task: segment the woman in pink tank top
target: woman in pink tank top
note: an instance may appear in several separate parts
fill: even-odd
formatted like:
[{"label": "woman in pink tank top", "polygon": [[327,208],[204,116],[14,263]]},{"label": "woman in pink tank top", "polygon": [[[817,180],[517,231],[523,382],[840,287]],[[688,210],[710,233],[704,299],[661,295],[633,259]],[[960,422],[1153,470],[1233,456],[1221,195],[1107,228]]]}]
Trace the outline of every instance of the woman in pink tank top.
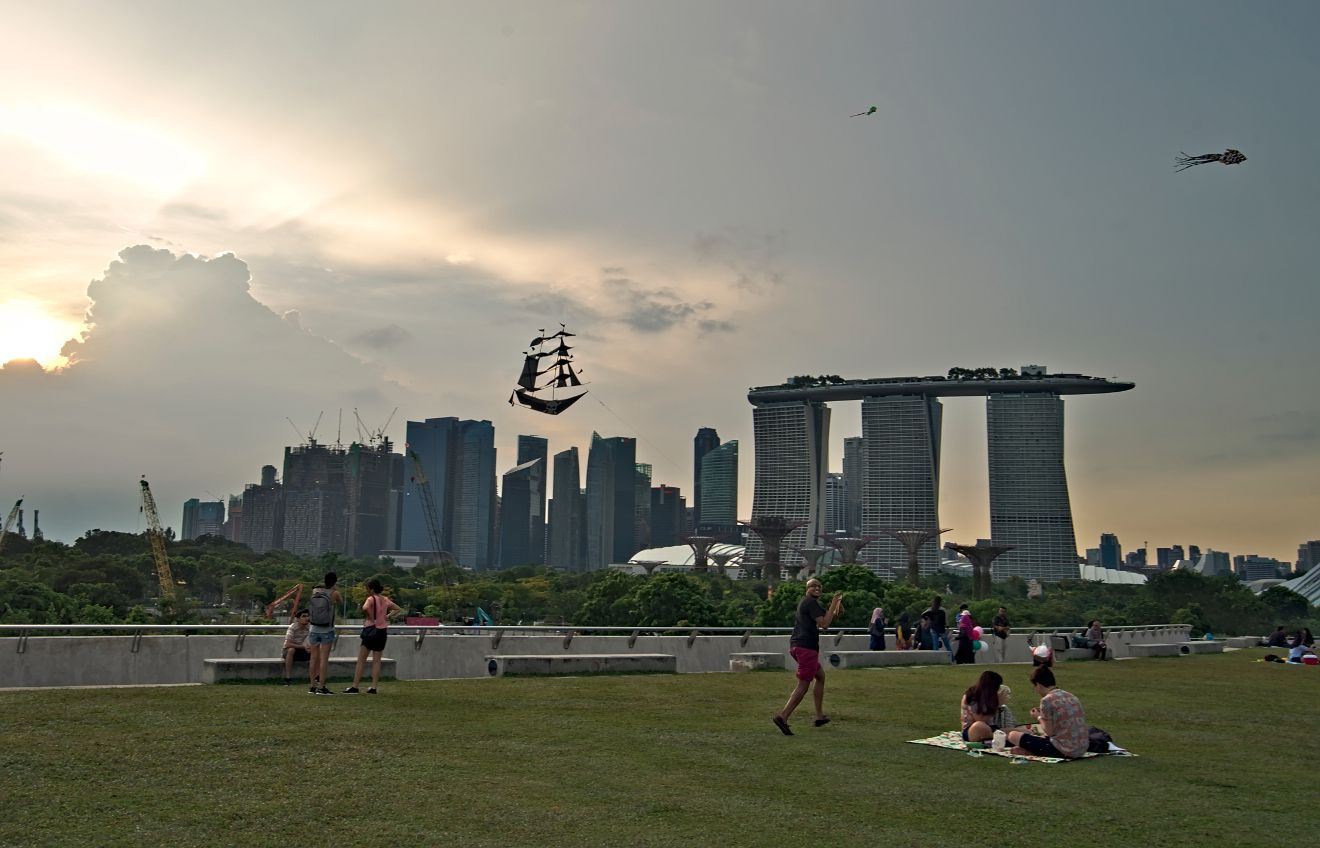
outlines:
[{"label": "woman in pink tank top", "polygon": [[367,694],[377,694],[382,655],[387,639],[387,629],[390,617],[401,609],[398,605],[382,594],[383,588],[379,580],[374,578],[366,584],[370,593],[362,607],[365,620],[361,635],[361,640],[352,685],[343,691],[347,694],[357,694],[368,654],[372,654],[372,684],[367,690]]}]

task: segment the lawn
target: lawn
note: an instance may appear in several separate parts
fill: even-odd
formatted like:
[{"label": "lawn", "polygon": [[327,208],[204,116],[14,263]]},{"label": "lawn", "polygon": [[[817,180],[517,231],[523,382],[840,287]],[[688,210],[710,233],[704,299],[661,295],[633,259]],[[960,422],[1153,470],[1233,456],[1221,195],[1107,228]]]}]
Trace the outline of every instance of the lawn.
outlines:
[{"label": "lawn", "polygon": [[[630,846],[1061,846],[1300,846],[1314,843],[1320,815],[1313,776],[1320,759],[1320,670],[1254,662],[1264,651],[1242,651],[1214,656],[1061,664],[1057,676],[1086,703],[1089,720],[1139,755],[1044,766],[904,744],[956,726],[958,697],[979,671],[961,666],[830,671],[826,705],[834,723],[813,729],[809,705],[795,716],[796,736],[784,738],[769,722],[793,683],[789,672],[385,682],[379,696],[310,697],[304,688],[266,685],[0,692],[0,845],[161,846],[293,845]],[[1003,667],[1021,717],[1031,704],[1027,666]]]}]

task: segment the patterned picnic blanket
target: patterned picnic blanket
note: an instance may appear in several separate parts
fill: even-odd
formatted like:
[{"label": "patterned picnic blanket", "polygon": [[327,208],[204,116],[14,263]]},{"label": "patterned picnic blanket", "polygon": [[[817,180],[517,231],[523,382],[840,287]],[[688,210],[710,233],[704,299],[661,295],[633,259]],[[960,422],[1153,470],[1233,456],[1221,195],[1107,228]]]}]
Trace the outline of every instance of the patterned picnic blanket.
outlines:
[{"label": "patterned picnic blanket", "polygon": [[[970,749],[958,731],[947,731],[936,736],[924,739],[910,740],[910,744],[927,745],[970,753],[975,749]],[[1068,762],[1069,760],[1063,758],[1028,755],[1014,755],[1007,749],[999,752],[987,747],[978,751],[983,754],[1050,764]],[[1115,745],[1111,741],[1109,750],[1106,754],[1087,753],[1076,759],[1084,759],[1102,756],[1137,756],[1128,751]]]}]

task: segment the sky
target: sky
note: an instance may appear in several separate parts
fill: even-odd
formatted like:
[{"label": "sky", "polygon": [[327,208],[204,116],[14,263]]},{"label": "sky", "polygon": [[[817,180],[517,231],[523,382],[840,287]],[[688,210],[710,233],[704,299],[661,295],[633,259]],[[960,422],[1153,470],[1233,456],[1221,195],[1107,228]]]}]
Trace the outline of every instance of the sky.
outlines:
[{"label": "sky", "polygon": [[[1320,6],[1307,2],[831,2],[395,2],[22,3],[0,0],[7,37],[0,55],[0,361],[0,503],[40,510],[45,535],[70,541],[89,529],[139,530],[138,477],[149,478],[165,522],[178,526],[183,500],[235,494],[314,426],[321,442],[381,429],[401,444],[406,421],[450,415],[494,422],[500,471],[513,467],[518,433],[546,435],[552,452],[589,445],[591,434],[634,436],[656,482],[692,489],[692,436],[703,425],[741,443],[740,513],[750,515],[754,448],[746,389],[805,373],[865,377],[944,374],[951,366],[1044,367],[1136,382],[1134,391],[1066,400],[1066,461],[1080,550],[1113,531],[1127,549],[1180,544],[1294,560],[1299,542],[1320,537],[1320,381],[1315,372],[1320,167],[1317,163]],[[989,536],[984,399],[945,400],[940,519],[959,543]],[[528,340],[562,320],[574,332],[590,395],[556,418],[506,405]],[[833,405],[831,469],[841,470],[843,437],[860,434],[860,403]],[[1249,161],[1173,172],[1174,156],[1218,152],[1240,148]]]}]

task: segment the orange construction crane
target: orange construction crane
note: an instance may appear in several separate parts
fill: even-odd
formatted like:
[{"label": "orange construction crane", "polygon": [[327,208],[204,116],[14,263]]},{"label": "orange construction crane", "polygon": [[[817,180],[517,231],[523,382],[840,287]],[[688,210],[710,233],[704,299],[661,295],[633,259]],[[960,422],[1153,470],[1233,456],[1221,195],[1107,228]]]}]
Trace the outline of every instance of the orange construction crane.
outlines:
[{"label": "orange construction crane", "polygon": [[141,510],[146,517],[147,525],[146,535],[150,544],[161,591],[161,602],[173,601],[175,594],[175,585],[165,549],[165,541],[153,495],[144,476],[140,481],[142,502]]},{"label": "orange construction crane", "polygon": [[299,583],[266,606],[265,615],[268,618],[272,617],[273,611],[286,600],[293,596],[293,601],[290,610],[290,618],[291,622],[299,607],[299,603],[303,589],[303,584]]}]

